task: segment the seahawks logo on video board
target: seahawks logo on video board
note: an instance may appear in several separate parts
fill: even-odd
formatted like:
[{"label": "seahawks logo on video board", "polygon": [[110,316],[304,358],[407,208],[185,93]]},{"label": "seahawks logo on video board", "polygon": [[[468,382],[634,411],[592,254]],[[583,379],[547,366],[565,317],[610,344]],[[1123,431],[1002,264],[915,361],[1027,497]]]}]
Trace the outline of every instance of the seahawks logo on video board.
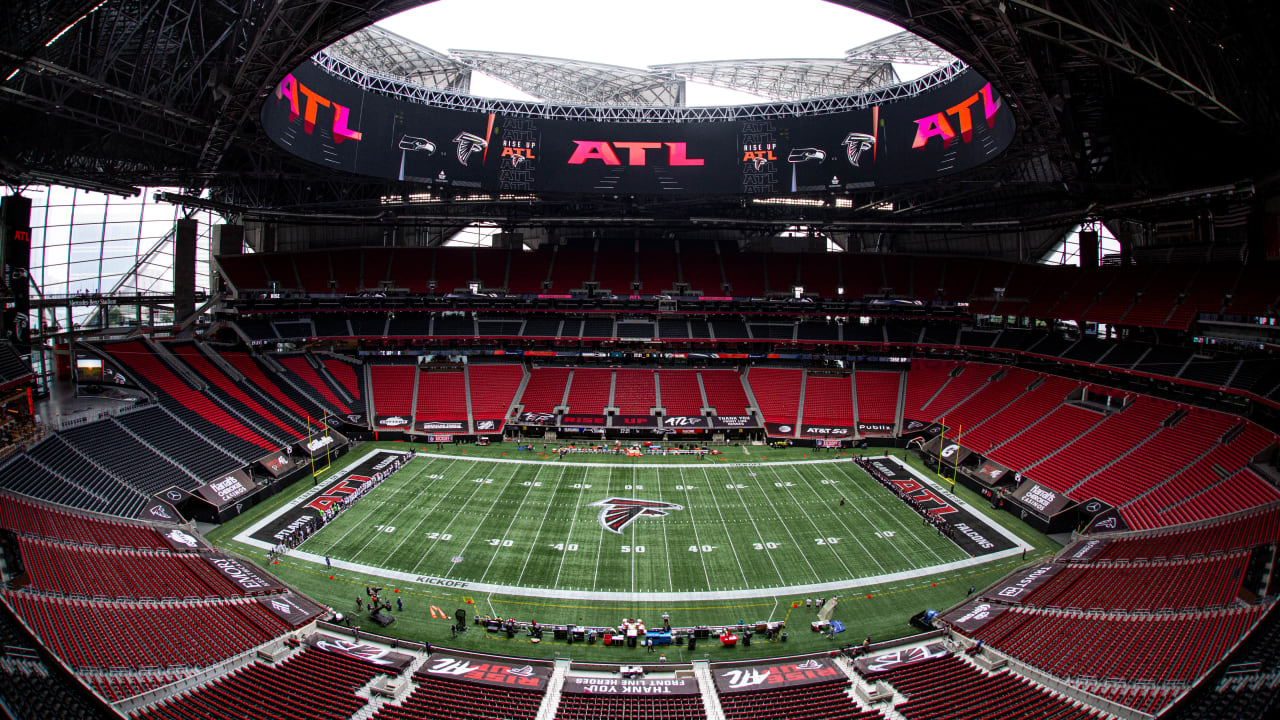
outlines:
[{"label": "seahawks logo on video board", "polygon": [[626,527],[641,516],[662,517],[668,515],[670,511],[684,510],[683,506],[674,503],[614,497],[590,503],[591,507],[602,507],[598,517],[602,527],[616,534],[621,534]]}]

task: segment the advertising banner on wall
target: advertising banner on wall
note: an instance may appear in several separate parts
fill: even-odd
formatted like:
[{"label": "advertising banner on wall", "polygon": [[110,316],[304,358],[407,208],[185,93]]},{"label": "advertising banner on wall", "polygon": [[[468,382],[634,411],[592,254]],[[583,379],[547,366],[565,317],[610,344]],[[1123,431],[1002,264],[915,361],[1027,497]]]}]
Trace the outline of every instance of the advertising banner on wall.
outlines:
[{"label": "advertising banner on wall", "polygon": [[552,668],[540,664],[526,663],[510,659],[484,656],[484,658],[437,651],[432,653],[428,661],[416,674],[421,676],[455,678],[492,686],[533,690],[544,690],[552,673]]},{"label": "advertising banner on wall", "polygon": [[243,470],[238,470],[214,480],[196,489],[198,495],[214,506],[220,508],[252,492],[256,487],[253,482]]},{"label": "advertising banner on wall", "polygon": [[938,658],[947,656],[949,653],[944,644],[939,642],[921,646],[899,648],[886,653],[868,657],[857,658],[853,663],[863,677],[870,677]]},{"label": "advertising banner on wall", "polygon": [[1050,517],[1059,513],[1068,508],[1072,502],[1065,494],[1051,489],[1024,477],[1023,481],[1009,497],[1013,502],[1046,517]]},{"label": "advertising banner on wall", "polygon": [[562,692],[568,694],[609,695],[699,695],[701,691],[696,678],[672,678],[658,679],[638,678],[632,679],[609,677],[566,677]]},{"label": "advertising banner on wall", "polygon": [[728,668],[715,667],[712,672],[717,691],[722,694],[731,693],[751,692],[766,689],[822,683],[844,677],[844,673],[828,658],[813,657],[800,661],[745,665]]},{"label": "advertising banner on wall", "polygon": [[943,620],[966,633],[971,633],[978,630],[1011,608],[1005,606],[976,600],[967,603],[943,616]]},{"label": "advertising banner on wall", "polygon": [[711,427],[718,429],[754,429],[760,426],[754,415],[713,415],[710,418]]}]

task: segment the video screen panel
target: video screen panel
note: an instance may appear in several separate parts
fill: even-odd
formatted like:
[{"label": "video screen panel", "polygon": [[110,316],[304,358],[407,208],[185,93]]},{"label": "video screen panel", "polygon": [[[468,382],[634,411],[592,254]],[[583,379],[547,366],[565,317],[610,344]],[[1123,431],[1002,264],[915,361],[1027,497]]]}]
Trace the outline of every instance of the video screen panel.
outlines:
[{"label": "video screen panel", "polygon": [[505,192],[549,192],[619,194],[785,194],[891,185],[935,179],[971,169],[995,157],[1010,144],[1015,130],[1012,112],[988,82],[971,70],[916,97],[827,115],[700,122],[614,123],[464,111],[427,106],[363,90],[307,62],[285,77],[263,107],[262,123],[269,136],[286,150],[321,165],[364,175]]},{"label": "video screen panel", "polygon": [[79,382],[94,383],[99,383],[104,380],[103,362],[100,358],[86,357],[76,357],[76,376]]}]

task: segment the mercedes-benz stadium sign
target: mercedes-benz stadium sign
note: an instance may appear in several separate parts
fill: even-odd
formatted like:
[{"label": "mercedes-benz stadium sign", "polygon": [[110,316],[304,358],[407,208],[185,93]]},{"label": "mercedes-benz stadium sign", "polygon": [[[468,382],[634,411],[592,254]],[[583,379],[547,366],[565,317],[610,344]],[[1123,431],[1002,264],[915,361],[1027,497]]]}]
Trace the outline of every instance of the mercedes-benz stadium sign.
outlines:
[{"label": "mercedes-benz stadium sign", "polygon": [[308,61],[282,78],[264,104],[260,119],[268,136],[288,152],[325,167],[383,178],[468,187],[491,191],[668,194],[678,193],[753,194],[830,191],[930,180],[970,169],[994,158],[1010,144],[1016,126],[1007,102],[971,68],[914,96],[826,114],[764,116],[700,122],[607,122],[444,108],[368,91]]}]

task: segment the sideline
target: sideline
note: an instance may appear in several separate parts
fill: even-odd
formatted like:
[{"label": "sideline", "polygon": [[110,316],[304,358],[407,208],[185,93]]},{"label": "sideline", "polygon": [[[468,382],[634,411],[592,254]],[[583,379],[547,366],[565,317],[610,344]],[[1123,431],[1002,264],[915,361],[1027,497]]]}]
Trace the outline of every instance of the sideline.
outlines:
[{"label": "sideline", "polygon": [[[338,559],[331,559],[333,568],[433,587],[534,598],[623,602],[670,602],[759,599],[790,595],[832,594],[858,587],[887,584],[984,565],[1015,556],[1032,547],[992,521],[993,528],[1015,544],[1011,549],[943,564],[892,573],[829,582],[787,586],[774,586],[735,590],[677,592],[645,592],[595,591],[517,586],[459,580],[394,570]],[[265,550],[271,550],[271,544],[251,538],[252,534],[284,512],[303,502],[322,488],[317,485],[234,536],[235,541]],[[610,467],[610,464],[471,458],[479,462]],[[288,557],[324,566],[325,556],[299,550],[287,552]],[[623,464],[612,467],[702,468],[704,464]],[[344,466],[339,472],[345,472],[377,453],[397,451],[374,449]],[[437,459],[457,460],[460,456],[418,452],[416,456]],[[941,491],[940,487],[910,467],[899,463],[914,476]],[[721,464],[713,467],[759,467],[761,463]],[[847,462],[845,458],[831,460],[811,460],[813,464]],[[954,500],[979,517],[976,510],[957,498]],[[881,456],[897,462],[892,456]]]}]

